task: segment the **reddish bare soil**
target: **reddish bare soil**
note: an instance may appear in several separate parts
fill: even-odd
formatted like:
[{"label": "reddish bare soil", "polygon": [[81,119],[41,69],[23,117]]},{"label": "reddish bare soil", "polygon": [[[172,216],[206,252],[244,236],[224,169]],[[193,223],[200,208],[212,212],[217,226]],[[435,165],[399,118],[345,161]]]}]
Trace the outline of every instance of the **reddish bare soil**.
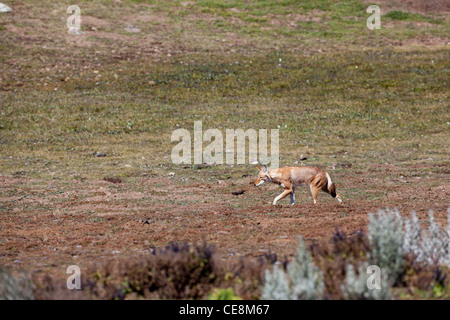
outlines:
[{"label": "reddish bare soil", "polygon": [[[346,204],[340,206],[336,200],[323,193],[319,197],[320,204],[312,204],[311,196],[306,189],[297,191],[297,204],[292,207],[286,197],[280,206],[271,206],[271,200],[282,191],[276,185],[253,187],[250,183],[255,177],[244,177],[238,181],[229,180],[206,183],[184,181],[180,183],[180,177],[140,177],[131,182],[112,183],[107,181],[92,181],[50,182],[4,176],[0,177],[2,221],[0,225],[0,264],[33,270],[64,272],[68,264],[82,265],[114,256],[122,256],[129,253],[146,252],[151,246],[163,246],[172,241],[199,242],[203,240],[216,245],[218,250],[224,257],[259,256],[270,251],[282,255],[292,255],[295,249],[297,236],[301,235],[308,241],[328,239],[336,227],[350,234],[360,229],[366,229],[369,214],[387,206],[399,208],[402,214],[409,214],[414,209],[425,222],[429,208],[434,210],[437,222],[445,223],[450,189],[447,167],[422,165],[405,169],[389,165],[372,165],[363,172],[350,169],[332,175]],[[243,195],[232,195],[232,191],[246,190]]]}]

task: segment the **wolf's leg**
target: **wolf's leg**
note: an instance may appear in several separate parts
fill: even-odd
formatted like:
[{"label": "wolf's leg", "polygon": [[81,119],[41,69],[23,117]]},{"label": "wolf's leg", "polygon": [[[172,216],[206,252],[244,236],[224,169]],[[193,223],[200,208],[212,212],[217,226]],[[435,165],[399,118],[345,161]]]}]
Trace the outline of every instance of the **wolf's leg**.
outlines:
[{"label": "wolf's leg", "polygon": [[320,190],[321,189],[316,186],[314,186],[311,182],[310,187],[310,189],[313,197],[314,203],[315,205],[318,201],[318,195]]},{"label": "wolf's leg", "polygon": [[285,197],[291,193],[292,193],[292,190],[288,189],[286,189],[286,190],[274,199],[273,204],[274,205],[276,205],[279,200]]},{"label": "wolf's leg", "polygon": [[295,203],[295,188],[292,188],[292,193],[290,195],[290,199],[291,205],[294,205]]}]

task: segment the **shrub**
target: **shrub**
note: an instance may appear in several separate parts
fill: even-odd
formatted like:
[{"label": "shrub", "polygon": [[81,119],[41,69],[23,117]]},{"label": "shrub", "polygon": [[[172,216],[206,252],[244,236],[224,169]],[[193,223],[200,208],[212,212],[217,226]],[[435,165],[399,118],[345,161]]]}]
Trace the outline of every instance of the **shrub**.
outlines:
[{"label": "shrub", "polygon": [[424,262],[431,265],[437,265],[441,264],[450,265],[450,209],[448,209],[447,214],[448,222],[446,227],[442,229],[435,221],[434,216],[432,211],[429,211],[429,226],[428,230],[421,230],[420,223],[414,211],[411,218],[412,219],[405,219],[405,240],[403,248],[405,252],[415,255],[418,262]]},{"label": "shrub", "polygon": [[405,258],[404,275],[402,281],[402,285],[407,289],[410,294],[414,294],[416,289],[423,291],[434,293],[445,288],[449,288],[450,280],[448,276],[449,268],[445,266],[435,265],[431,265],[423,261],[418,263],[417,257],[411,254],[407,254]]},{"label": "shrub", "polygon": [[265,272],[275,263],[279,263],[285,267],[288,263],[286,258],[279,260],[278,255],[269,253],[261,256],[256,259],[252,257],[241,257],[238,262],[231,262],[227,264],[224,263],[223,268],[227,270],[223,284],[225,286],[232,286],[237,294],[244,299],[259,299],[261,295],[261,284],[263,283],[265,276]]},{"label": "shrub", "polygon": [[284,270],[279,267],[278,265],[274,265],[272,272],[266,269],[265,282],[261,299],[266,300],[289,300],[291,297],[290,287],[288,281],[287,276]]},{"label": "shrub", "polygon": [[360,264],[358,268],[358,274],[356,273],[353,265],[349,264],[346,271],[345,283],[341,285],[341,289],[343,293],[344,298],[348,300],[388,300],[392,299],[392,296],[386,274],[381,273],[380,278],[380,288],[374,288],[370,289],[367,283],[371,274],[367,274],[367,268],[368,266],[366,262],[365,264]]},{"label": "shrub", "polygon": [[370,260],[372,264],[379,266],[383,271],[389,275],[389,282],[393,284],[397,282],[403,268],[404,262],[404,256],[403,245],[404,241],[403,232],[403,221],[397,209],[392,210],[388,208],[384,210],[379,210],[377,215],[371,214],[369,216],[369,224],[368,228],[369,232],[369,240],[372,248]]},{"label": "shrub", "polygon": [[276,265],[275,265],[271,274],[270,270],[266,272],[266,280],[263,292],[262,299],[283,300],[290,299],[294,300],[305,299],[321,299],[323,296],[324,287],[322,271],[314,265],[312,258],[305,245],[301,237],[299,237],[299,243],[298,248],[293,260],[287,266],[287,273]]},{"label": "shrub", "polygon": [[405,218],[405,232],[403,248],[405,253],[410,253],[416,256],[415,258],[419,261],[423,261],[424,260],[421,241],[421,231],[419,221],[415,212],[412,212],[411,219]]},{"label": "shrub", "polygon": [[86,287],[95,297],[106,299],[123,299],[127,297],[140,297],[156,299],[198,299],[207,295],[215,285],[219,276],[223,278],[222,270],[218,265],[214,256],[214,248],[205,244],[198,246],[192,246],[185,244],[172,243],[164,248],[153,248],[148,256],[122,259],[98,266],[89,272],[90,276],[86,282]]},{"label": "shrub", "polygon": [[[422,230],[416,213],[412,211],[411,218],[402,219],[397,210],[386,209],[385,211],[379,211],[378,216],[370,215],[369,236],[372,247],[371,263],[381,266],[389,275],[389,283],[399,285],[405,285],[412,294],[414,288],[433,291],[437,288],[446,288],[447,268],[441,268],[450,264],[450,209],[447,210],[447,227],[441,228],[436,222],[432,211],[429,212],[429,226],[427,230]],[[403,221],[405,228],[401,228]]]},{"label": "shrub", "polygon": [[32,282],[34,286],[33,291],[34,297],[38,300],[84,300],[95,297],[88,296],[84,290],[68,290],[65,277],[58,277],[54,275],[48,274],[43,274],[36,273],[32,275]]},{"label": "shrub", "polygon": [[264,273],[277,259],[276,254],[263,255],[257,258],[244,257],[236,261],[217,259],[214,247],[205,244],[192,246],[184,243],[172,243],[164,248],[152,248],[149,254],[127,256],[87,266],[82,278],[82,290],[67,290],[66,279],[49,274],[33,274],[33,281],[35,287],[34,294],[37,299],[141,299],[179,299],[234,298],[255,299],[260,297],[261,284],[264,278]]},{"label": "shrub", "polygon": [[14,273],[9,270],[5,268],[0,268],[0,300],[30,300],[34,299],[33,293],[33,289],[30,278],[27,273],[23,272],[18,272]]},{"label": "shrub", "polygon": [[311,252],[317,264],[323,272],[324,278],[325,290],[324,297],[327,299],[345,299],[341,289],[345,281],[348,265],[352,265],[356,268],[363,263],[367,264],[368,258],[368,252],[370,252],[370,246],[366,235],[362,231],[358,231],[349,237],[347,234],[336,229],[332,237],[330,242],[322,243],[319,244],[315,243],[311,246]]},{"label": "shrub", "polygon": [[[396,284],[396,295],[402,296],[406,291],[419,297],[446,298],[450,287],[448,274],[449,266],[450,208],[447,213],[449,222],[444,228],[435,222],[433,212],[429,214],[429,228],[422,230],[415,212],[410,218],[402,219],[397,210],[386,209],[370,216],[368,237],[360,230],[349,236],[337,229],[329,242],[312,243],[308,251],[301,237],[295,257],[290,262],[285,258],[280,261],[276,254],[266,254],[257,258],[245,257],[238,259],[217,259],[214,247],[205,244],[193,245],[174,243],[162,248],[152,248],[148,254],[122,257],[90,266],[83,274],[83,290],[67,290],[66,279],[59,279],[50,274],[34,273],[31,279],[24,273],[12,273],[0,267],[0,299],[131,299],[135,298],[158,299],[275,299],[279,300],[298,299],[389,299],[393,297],[388,285]],[[381,291],[367,287],[367,267],[370,263],[381,267]]]}]

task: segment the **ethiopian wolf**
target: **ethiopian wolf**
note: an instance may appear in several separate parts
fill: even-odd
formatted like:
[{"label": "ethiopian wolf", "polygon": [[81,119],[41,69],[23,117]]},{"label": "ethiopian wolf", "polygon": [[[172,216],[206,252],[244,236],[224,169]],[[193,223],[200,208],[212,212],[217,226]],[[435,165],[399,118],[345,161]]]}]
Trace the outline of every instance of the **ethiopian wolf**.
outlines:
[{"label": "ethiopian wolf", "polygon": [[290,195],[291,206],[295,203],[295,188],[301,185],[309,185],[313,198],[315,204],[318,200],[318,194],[320,190],[328,193],[342,204],[342,200],[336,192],[335,186],[327,172],[316,167],[286,167],[275,169],[269,169],[265,166],[256,165],[259,170],[258,178],[254,183],[255,186],[259,186],[266,182],[271,182],[280,185],[284,188],[284,192],[275,198],[272,205],[276,205],[279,200],[289,195]]}]

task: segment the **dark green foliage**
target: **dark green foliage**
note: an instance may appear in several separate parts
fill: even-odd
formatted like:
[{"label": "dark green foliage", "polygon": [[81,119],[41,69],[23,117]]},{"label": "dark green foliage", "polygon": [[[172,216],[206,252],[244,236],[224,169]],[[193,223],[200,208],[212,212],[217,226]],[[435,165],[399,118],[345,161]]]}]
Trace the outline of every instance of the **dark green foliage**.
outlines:
[{"label": "dark green foliage", "polygon": [[383,16],[396,20],[405,20],[410,19],[413,15],[407,12],[401,11],[390,11],[390,12]]}]

